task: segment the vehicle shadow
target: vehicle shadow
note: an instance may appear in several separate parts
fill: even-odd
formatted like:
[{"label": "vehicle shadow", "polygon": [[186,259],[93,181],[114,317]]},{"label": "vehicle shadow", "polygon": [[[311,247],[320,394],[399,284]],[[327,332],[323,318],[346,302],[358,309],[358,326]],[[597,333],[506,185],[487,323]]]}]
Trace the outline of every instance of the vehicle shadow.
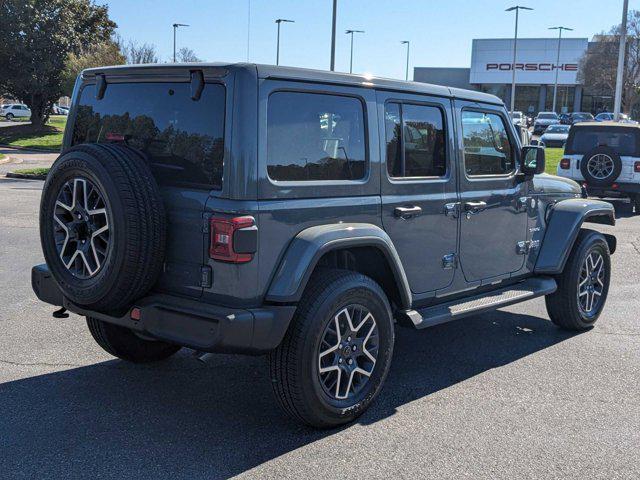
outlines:
[{"label": "vehicle shadow", "polygon": [[[273,398],[265,359],[225,355],[216,356],[206,365],[201,365],[186,352],[168,361],[151,366],[137,366],[114,360],[0,384],[0,467],[6,478],[189,478],[226,478],[243,472],[308,444],[350,428],[328,431],[317,431],[298,425],[281,414]],[[362,424],[371,424],[393,415],[400,406],[456,384],[488,370],[506,365],[571,337],[542,318],[497,311],[419,332],[398,328],[393,365],[384,390],[370,410],[358,421]]]},{"label": "vehicle shadow", "polygon": [[606,198],[602,200],[609,202],[614,206],[616,218],[627,218],[635,216],[633,204],[627,199],[616,199]]}]

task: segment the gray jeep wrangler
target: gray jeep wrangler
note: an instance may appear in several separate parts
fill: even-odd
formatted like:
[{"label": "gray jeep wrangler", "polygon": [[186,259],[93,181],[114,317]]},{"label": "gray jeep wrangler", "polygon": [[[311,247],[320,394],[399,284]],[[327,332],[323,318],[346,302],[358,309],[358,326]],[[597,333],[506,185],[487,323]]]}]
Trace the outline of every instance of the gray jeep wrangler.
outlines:
[{"label": "gray jeep wrangler", "polygon": [[43,301],[86,318],[90,332],[101,347],[114,356],[133,362],[161,361],[186,346],[199,352],[268,354],[273,389],[283,409],[298,420],[317,427],[333,427],[358,418],[381,390],[392,359],[395,324],[417,330],[544,295],[551,320],[562,328],[581,330],[592,327],[604,307],[610,280],[610,255],[615,249],[615,237],[582,227],[585,222],[614,225],[614,209],[606,202],[585,199],[576,182],[544,174],[544,150],[521,144],[503,103],[492,95],[437,86],[290,68],[242,64],[179,64],[99,68],[83,71],[77,82],[62,152],[49,173],[42,195],[40,218],[41,241],[46,263],[32,268],[34,293]]}]

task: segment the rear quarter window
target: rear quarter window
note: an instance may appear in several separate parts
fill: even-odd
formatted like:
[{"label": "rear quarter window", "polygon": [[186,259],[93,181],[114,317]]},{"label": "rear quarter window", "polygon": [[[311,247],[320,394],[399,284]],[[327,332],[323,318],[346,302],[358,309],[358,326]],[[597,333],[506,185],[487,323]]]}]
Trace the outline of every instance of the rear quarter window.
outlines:
[{"label": "rear quarter window", "polygon": [[93,85],[86,85],[80,94],[72,136],[72,145],[84,143],[122,143],[142,151],[147,155],[154,176],[160,185],[173,185],[196,184],[218,189],[222,186],[224,142],[225,88],[218,84],[207,83],[198,102],[191,100],[190,83],[168,83],[117,83],[109,84],[102,99],[96,99]]}]

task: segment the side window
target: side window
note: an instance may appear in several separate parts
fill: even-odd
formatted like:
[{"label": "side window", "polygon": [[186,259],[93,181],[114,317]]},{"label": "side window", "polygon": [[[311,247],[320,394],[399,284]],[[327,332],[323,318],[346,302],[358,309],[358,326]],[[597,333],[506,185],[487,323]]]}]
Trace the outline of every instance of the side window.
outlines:
[{"label": "side window", "polygon": [[439,107],[410,104],[386,103],[385,110],[386,160],[389,177],[399,178],[414,177],[440,177],[446,174],[446,146],[443,112]]},{"label": "side window", "polygon": [[267,117],[267,171],[270,178],[276,181],[356,180],[363,179],[366,173],[366,154],[364,108],[361,100],[351,97],[323,94],[291,92],[275,92],[269,98]]},{"label": "side window", "polygon": [[471,111],[462,111],[462,126],[465,169],[468,176],[503,175],[511,173],[515,170],[515,156],[513,147],[511,143],[502,117],[494,113]]}]

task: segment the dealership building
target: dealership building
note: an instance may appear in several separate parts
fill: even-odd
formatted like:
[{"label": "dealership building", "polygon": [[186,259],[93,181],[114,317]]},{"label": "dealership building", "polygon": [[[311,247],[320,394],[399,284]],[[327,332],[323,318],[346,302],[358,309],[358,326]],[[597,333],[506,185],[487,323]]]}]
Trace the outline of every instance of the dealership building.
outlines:
[{"label": "dealership building", "polygon": [[[580,60],[587,52],[591,43],[585,38],[562,38],[560,46],[560,58],[558,63],[558,39],[538,38],[540,39],[518,39],[515,67],[516,77],[515,110],[530,114],[552,110],[554,85],[557,71],[558,77],[558,86],[556,106],[556,112],[589,111],[593,113],[612,109],[613,95],[609,92],[590,92],[585,90],[579,81],[578,68]],[[474,39],[472,45],[471,66],[467,68],[442,68],[420,67],[414,68],[414,81],[477,90],[493,94],[503,99],[506,105],[510,105],[513,58],[513,39]]]}]

